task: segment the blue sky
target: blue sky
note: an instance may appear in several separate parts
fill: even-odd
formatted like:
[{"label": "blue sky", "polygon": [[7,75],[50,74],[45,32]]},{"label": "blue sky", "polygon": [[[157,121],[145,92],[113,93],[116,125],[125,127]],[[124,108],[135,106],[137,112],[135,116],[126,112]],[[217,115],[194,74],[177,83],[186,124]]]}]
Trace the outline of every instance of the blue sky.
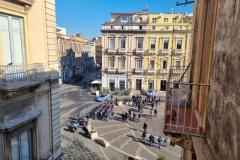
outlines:
[{"label": "blue sky", "polygon": [[[57,24],[59,27],[63,27],[67,29],[67,34],[72,35],[77,33],[81,33],[84,38],[90,39],[101,36],[101,31],[100,33],[101,26],[105,20],[110,20],[110,12],[129,12],[142,11],[147,5],[149,9],[149,13],[168,13],[172,7],[174,12],[185,13],[183,12],[193,13],[193,4],[188,5],[184,6],[176,6],[176,0],[56,0],[56,14]],[[184,2],[186,0],[177,0],[180,2]]]}]

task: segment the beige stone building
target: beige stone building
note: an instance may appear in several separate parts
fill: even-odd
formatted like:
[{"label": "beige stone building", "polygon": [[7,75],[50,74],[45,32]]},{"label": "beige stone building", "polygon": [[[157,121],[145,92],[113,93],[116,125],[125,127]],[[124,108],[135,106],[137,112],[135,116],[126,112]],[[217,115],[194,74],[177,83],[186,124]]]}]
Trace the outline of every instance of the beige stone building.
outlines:
[{"label": "beige stone building", "polygon": [[28,160],[45,159],[49,160],[56,159],[62,154],[61,150],[60,125],[60,111],[58,73],[58,59],[57,54],[56,31],[55,0],[26,0],[10,1],[0,0],[0,160]]}]

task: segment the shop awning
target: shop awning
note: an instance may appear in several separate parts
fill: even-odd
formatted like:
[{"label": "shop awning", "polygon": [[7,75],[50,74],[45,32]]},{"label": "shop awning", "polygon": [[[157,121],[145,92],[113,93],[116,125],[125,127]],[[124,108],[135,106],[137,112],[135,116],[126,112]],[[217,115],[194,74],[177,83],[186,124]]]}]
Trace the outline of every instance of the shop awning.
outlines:
[{"label": "shop awning", "polygon": [[91,84],[101,84],[102,82],[102,80],[101,79],[97,79],[93,81],[92,80]]}]

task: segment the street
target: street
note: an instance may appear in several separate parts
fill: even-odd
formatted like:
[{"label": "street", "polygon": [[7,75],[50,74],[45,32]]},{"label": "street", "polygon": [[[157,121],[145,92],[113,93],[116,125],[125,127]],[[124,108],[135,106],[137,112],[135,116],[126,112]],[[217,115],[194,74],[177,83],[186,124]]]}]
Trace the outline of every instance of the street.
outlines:
[{"label": "street", "polygon": [[[90,81],[99,71],[93,73],[87,72],[83,80],[78,83],[72,84],[64,84],[60,86],[61,109],[60,108],[61,116],[61,127],[62,149],[65,153],[62,159],[77,159],[84,159],[88,160],[97,159],[114,159],[123,160],[131,159],[130,157],[138,159],[144,159],[155,160],[158,155],[163,155],[168,160],[178,160],[181,155],[181,148],[177,146],[173,147],[168,144],[167,147],[158,148],[156,143],[159,136],[164,137],[163,131],[164,102],[161,102],[160,106],[157,107],[158,113],[156,118],[149,119],[150,106],[147,107],[142,114],[141,121],[138,123],[131,120],[127,123],[121,121],[121,113],[126,111],[131,108],[132,110],[137,111],[137,107],[123,105],[121,106],[115,106],[114,113],[115,111],[115,118],[107,122],[100,120],[91,120],[90,125],[94,127],[98,133],[98,136],[107,140],[110,144],[110,146],[106,148],[101,146],[88,138],[88,135],[80,128],[74,133],[72,133],[69,127],[71,123],[76,121],[78,112],[84,116],[102,103],[94,101],[94,96],[90,95],[86,90],[84,86],[85,80],[90,86]],[[143,122],[148,122],[148,126],[147,143],[145,144],[142,140]],[[152,148],[149,145],[148,136],[152,133],[155,137],[155,142]]]}]

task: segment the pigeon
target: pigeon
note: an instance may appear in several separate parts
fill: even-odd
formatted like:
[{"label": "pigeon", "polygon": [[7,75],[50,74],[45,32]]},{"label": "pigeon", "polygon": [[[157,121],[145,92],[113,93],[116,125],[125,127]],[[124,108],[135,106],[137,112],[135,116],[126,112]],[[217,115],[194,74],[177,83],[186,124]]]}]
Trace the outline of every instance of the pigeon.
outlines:
[{"label": "pigeon", "polygon": [[13,63],[12,62],[7,65],[12,65]]}]

